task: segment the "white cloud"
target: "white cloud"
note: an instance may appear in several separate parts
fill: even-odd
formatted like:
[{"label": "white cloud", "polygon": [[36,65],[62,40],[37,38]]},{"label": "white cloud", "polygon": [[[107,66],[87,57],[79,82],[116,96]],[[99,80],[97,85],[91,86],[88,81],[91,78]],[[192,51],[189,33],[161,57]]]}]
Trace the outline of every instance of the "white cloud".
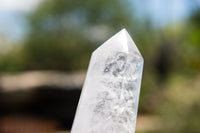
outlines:
[{"label": "white cloud", "polygon": [[18,11],[27,12],[31,11],[37,7],[37,5],[43,0],[0,0],[0,10],[3,11]]}]

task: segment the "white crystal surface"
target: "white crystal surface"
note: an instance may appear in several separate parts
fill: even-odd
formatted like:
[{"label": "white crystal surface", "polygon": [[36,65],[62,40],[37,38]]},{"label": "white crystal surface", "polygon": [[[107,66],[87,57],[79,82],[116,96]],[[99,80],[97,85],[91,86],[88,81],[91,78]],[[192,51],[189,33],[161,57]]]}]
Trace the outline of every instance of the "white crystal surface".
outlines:
[{"label": "white crystal surface", "polygon": [[140,89],[143,67],[143,59],[140,53],[135,44],[125,29],[124,29],[112,37],[97,49],[93,53],[90,62],[86,78],[81,95],[78,106],[72,129],[71,133],[134,133],[136,124],[138,105]]}]

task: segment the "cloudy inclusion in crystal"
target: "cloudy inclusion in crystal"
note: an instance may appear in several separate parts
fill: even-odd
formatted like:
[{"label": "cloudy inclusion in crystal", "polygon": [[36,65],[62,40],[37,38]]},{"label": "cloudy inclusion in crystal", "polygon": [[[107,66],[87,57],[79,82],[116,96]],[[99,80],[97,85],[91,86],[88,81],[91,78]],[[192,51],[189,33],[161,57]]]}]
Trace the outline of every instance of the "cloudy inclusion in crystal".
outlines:
[{"label": "cloudy inclusion in crystal", "polygon": [[135,44],[125,29],[123,29],[107,41],[101,46],[93,52],[87,74],[86,78],[82,92],[77,110],[71,133],[82,133],[80,132],[89,133],[134,133],[136,123],[138,106],[140,87],[142,75],[143,65],[143,59],[140,53]]}]

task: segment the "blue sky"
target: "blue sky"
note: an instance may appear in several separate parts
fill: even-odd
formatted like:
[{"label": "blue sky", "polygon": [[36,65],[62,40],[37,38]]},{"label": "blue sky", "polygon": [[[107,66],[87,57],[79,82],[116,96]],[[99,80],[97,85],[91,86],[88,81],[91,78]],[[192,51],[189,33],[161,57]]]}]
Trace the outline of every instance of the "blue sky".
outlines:
[{"label": "blue sky", "polygon": [[42,0],[0,0],[0,39],[3,35],[4,36],[9,39],[16,41],[21,40],[25,34],[26,33],[27,25],[25,18],[25,15],[29,13],[35,9],[40,2]]},{"label": "blue sky", "polygon": [[[169,23],[174,23],[187,17],[191,10],[194,3],[191,2],[191,0],[129,0],[132,4],[133,2],[133,7],[136,11],[137,17],[142,18],[146,16],[149,17],[156,26],[161,27]],[[3,33],[8,39],[19,40],[23,37],[26,32],[27,27],[26,22],[23,16],[23,15],[28,13],[34,10],[40,2],[42,0],[0,0],[0,37],[2,33]],[[193,2],[195,1],[199,3],[200,3],[200,0],[193,0]]]},{"label": "blue sky", "polygon": [[9,38],[11,39],[18,40],[25,34],[26,24],[25,18],[19,13],[6,11],[1,12],[0,10],[0,35],[1,37],[1,33],[9,39]]},{"label": "blue sky", "polygon": [[161,26],[161,27],[169,23],[174,23],[181,20],[185,19],[190,13],[191,12],[194,5],[193,4],[194,1],[200,1],[200,0],[161,0],[134,0],[133,3],[135,9],[136,7],[137,14],[142,17],[149,17],[152,21],[153,23],[159,27]]}]

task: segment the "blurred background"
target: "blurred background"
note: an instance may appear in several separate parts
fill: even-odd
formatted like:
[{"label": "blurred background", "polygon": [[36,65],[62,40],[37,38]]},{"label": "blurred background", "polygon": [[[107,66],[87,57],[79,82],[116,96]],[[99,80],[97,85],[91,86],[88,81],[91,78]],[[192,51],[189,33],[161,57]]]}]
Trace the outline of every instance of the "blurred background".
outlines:
[{"label": "blurred background", "polygon": [[167,133],[171,132],[178,133],[200,133],[200,28],[200,0],[104,0],[31,0],[0,0],[0,133],[51,132],[59,132],[63,131],[67,133],[70,131],[88,65],[92,51],[117,32],[123,28],[126,28],[134,40],[141,52],[145,60],[143,77],[139,107],[139,114],[137,124],[137,133]]}]

